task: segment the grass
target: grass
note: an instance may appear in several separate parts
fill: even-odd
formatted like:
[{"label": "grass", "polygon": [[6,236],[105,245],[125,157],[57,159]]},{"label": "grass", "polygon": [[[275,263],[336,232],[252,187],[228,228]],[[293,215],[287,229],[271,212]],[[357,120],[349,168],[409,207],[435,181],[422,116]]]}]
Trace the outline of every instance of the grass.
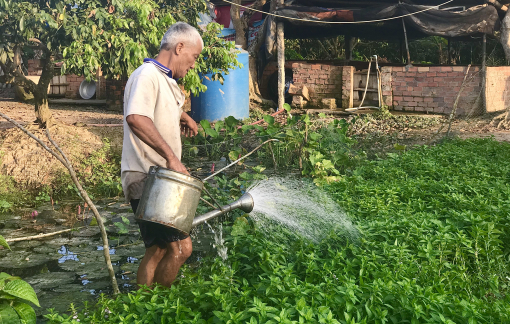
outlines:
[{"label": "grass", "polygon": [[438,146],[428,147],[422,146],[406,152],[389,154],[387,159],[361,162],[351,173],[324,187],[338,202],[355,222],[362,233],[358,241],[350,242],[342,235],[341,228],[332,228],[332,233],[319,244],[313,244],[279,228],[268,232],[261,229],[250,218],[239,217],[231,226],[225,226],[230,257],[224,264],[219,258],[209,257],[197,268],[187,267],[182,270],[180,280],[170,289],[156,287],[152,290],[140,290],[113,298],[102,296],[96,305],[71,309],[71,315],[52,312],[45,317],[52,323],[114,323],[407,323],[510,323],[509,270],[508,265],[510,244],[508,215],[510,211],[510,144],[497,142],[491,139],[447,141]]}]

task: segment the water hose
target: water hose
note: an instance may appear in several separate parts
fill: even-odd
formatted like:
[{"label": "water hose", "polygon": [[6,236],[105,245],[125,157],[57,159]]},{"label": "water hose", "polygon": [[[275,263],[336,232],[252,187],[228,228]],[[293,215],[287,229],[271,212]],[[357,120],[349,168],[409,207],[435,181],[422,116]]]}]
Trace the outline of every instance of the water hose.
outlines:
[{"label": "water hose", "polygon": [[[378,64],[378,59],[377,55],[375,55],[370,58],[368,69],[366,85],[360,105],[356,108],[348,108],[344,110],[348,112],[355,111],[356,111],[360,109],[381,109],[381,92],[380,72]],[[371,64],[374,57],[376,62],[377,79],[377,83],[378,103],[379,107],[371,106],[363,106],[364,101],[368,90],[368,86],[370,78]]]},{"label": "water hose", "polygon": [[247,154],[241,157],[235,161],[221,169],[207,177],[202,180],[204,182],[211,178],[220,173],[226,169],[234,165],[240,161],[246,158],[255,152],[259,149],[266,144],[270,142],[279,142],[279,140],[277,139],[269,139],[258,146],[253,150]]}]

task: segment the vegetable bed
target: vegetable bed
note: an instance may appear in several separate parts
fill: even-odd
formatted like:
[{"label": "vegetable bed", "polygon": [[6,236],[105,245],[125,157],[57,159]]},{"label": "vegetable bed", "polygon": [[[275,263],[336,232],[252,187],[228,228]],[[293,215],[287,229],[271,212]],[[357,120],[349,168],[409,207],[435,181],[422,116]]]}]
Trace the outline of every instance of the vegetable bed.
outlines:
[{"label": "vegetable bed", "polygon": [[388,154],[388,159],[364,162],[351,173],[324,187],[338,202],[357,225],[361,234],[357,241],[348,241],[337,227],[318,244],[300,239],[285,231],[260,228],[248,218],[240,217],[228,229],[228,260],[224,262],[218,257],[205,260],[198,268],[188,267],[182,270],[182,278],[170,289],[141,290],[115,298],[101,297],[97,306],[85,307],[66,315],[51,312],[46,318],[52,323],[73,322],[92,323],[510,323],[509,275],[510,144],[497,142],[491,139],[450,140],[434,147],[419,147],[401,154]]}]

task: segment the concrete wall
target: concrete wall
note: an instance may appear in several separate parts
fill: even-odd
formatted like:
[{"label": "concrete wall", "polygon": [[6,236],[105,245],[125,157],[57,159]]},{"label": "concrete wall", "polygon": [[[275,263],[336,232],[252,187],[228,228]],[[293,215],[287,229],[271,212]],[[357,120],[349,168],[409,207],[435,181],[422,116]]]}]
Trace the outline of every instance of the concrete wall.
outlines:
[{"label": "concrete wall", "polygon": [[486,90],[487,110],[488,112],[503,111],[510,108],[510,67],[487,67],[487,73]]}]

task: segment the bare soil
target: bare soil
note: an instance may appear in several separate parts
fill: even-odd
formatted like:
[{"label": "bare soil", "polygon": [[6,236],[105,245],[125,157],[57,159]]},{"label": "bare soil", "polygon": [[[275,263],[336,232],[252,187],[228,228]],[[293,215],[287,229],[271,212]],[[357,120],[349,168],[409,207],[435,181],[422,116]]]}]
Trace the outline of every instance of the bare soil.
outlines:
[{"label": "bare soil", "polygon": [[[81,160],[102,146],[102,139],[106,137],[110,140],[112,147],[120,150],[122,143],[122,127],[110,127],[106,125],[117,125],[122,124],[122,114],[118,112],[113,112],[97,106],[74,106],[50,105],[53,115],[60,124],[51,128],[50,132],[53,138],[61,147],[76,168]],[[25,184],[30,187],[37,187],[49,183],[64,169],[61,164],[34,141],[7,121],[0,120],[0,173],[13,176],[16,182]],[[0,100],[0,111],[22,124],[51,147],[44,133],[37,125],[33,123],[35,119],[34,106],[30,104],[17,102],[8,98]],[[88,126],[91,124],[100,124],[104,127]]]}]

